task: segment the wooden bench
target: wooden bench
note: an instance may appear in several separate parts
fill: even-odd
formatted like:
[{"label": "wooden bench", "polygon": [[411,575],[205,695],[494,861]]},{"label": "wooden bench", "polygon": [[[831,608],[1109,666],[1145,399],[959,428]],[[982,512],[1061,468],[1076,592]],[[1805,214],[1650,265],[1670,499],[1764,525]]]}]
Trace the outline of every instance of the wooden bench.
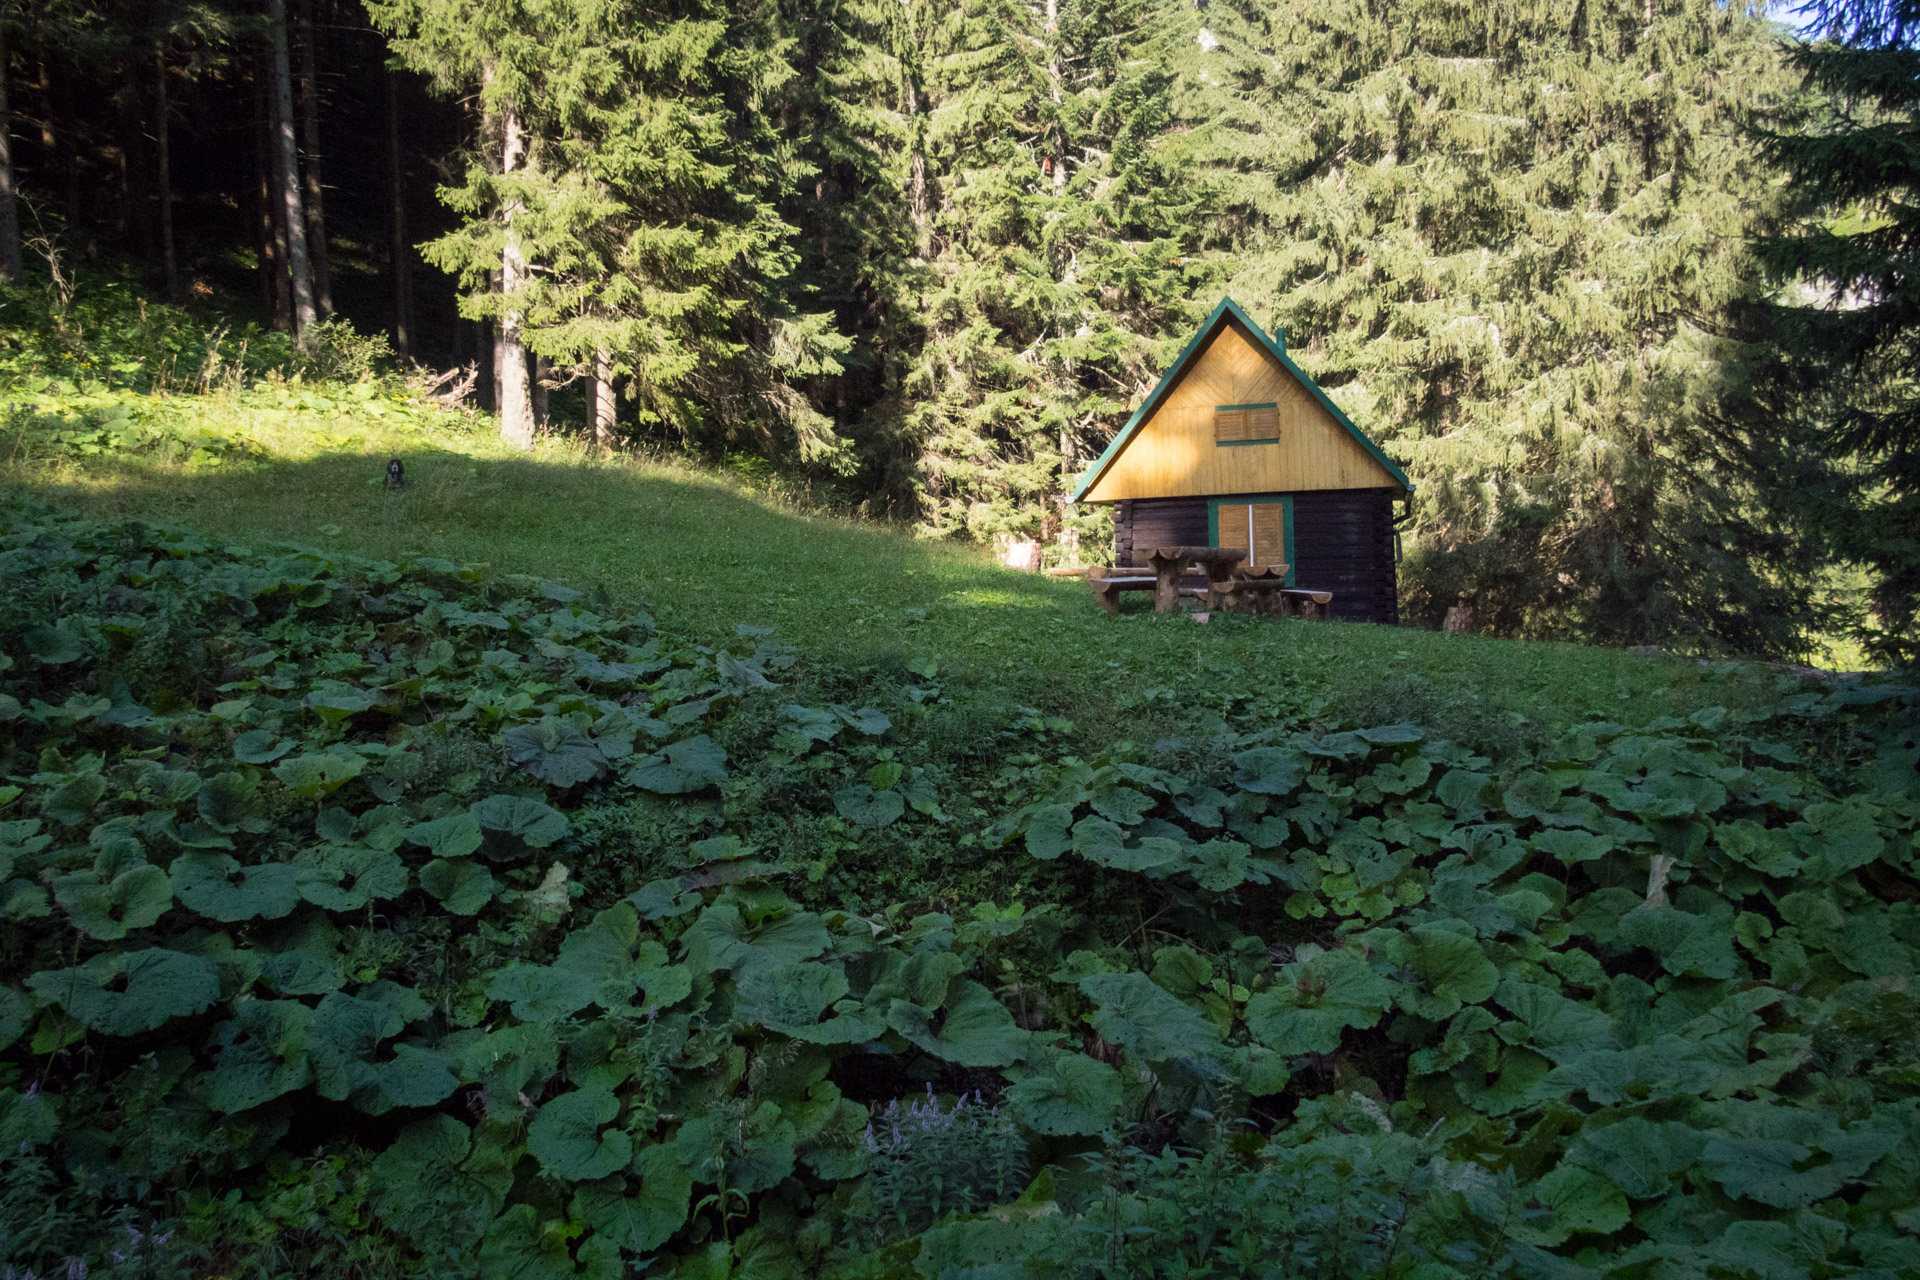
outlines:
[{"label": "wooden bench", "polygon": [[1318,620],[1326,620],[1332,596],[1330,592],[1287,587],[1284,571],[1278,574],[1238,576],[1229,581],[1210,584],[1208,591],[1209,609],[1281,616],[1296,616]]},{"label": "wooden bench", "polygon": [[1330,604],[1333,597],[1331,592],[1292,588],[1285,588],[1279,593],[1284,607],[1296,615],[1317,620],[1326,620],[1330,615]]},{"label": "wooden bench", "polygon": [[1110,614],[1119,614],[1119,593],[1125,591],[1153,591],[1159,581],[1152,571],[1128,566],[1117,567],[1093,566],[1086,571],[1086,579],[1100,607]]}]

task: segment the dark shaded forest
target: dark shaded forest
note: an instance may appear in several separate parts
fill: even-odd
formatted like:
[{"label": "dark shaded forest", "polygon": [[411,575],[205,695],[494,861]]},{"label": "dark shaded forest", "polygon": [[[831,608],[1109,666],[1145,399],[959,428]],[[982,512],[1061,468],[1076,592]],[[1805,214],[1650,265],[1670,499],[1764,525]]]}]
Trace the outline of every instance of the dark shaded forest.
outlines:
[{"label": "dark shaded forest", "polygon": [[1402,572],[1407,615],[1431,626],[1462,595],[1492,632],[1796,658],[1841,635],[1889,658],[1909,653],[1917,595],[1907,205],[1914,54],[1902,4],[1796,10],[1803,40],[1764,11],[1699,0],[1594,3],[1265,5],[1237,0],[968,0],[960,5],[693,0],[663,6],[475,0],[53,1],[11,8],[4,25],[10,184],[27,272],[131,269],[158,294],[308,338],[337,317],[470,391],[514,441],[548,429],[720,458],[753,457],[807,477],[867,513],[949,536],[1100,545],[1107,517],[1064,496],[1220,294],[1232,292],[1408,470],[1419,486]]}]

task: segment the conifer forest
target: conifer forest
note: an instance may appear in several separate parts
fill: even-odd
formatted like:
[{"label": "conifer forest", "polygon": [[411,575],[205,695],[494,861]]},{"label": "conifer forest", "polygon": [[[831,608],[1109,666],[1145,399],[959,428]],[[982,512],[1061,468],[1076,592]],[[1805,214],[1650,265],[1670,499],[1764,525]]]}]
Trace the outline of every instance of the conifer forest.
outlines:
[{"label": "conifer forest", "polygon": [[[0,1280],[1920,1280],[1920,233],[1920,0],[826,0],[0,0]],[[1390,626],[1227,607],[1299,596],[1278,553],[1181,601],[1173,578],[1103,576],[1133,525],[1079,487],[1203,325],[1226,317],[1404,487],[1373,506]],[[1296,545],[1294,497],[1246,487],[1196,502],[1213,542],[1157,557],[1167,571]],[[1208,402],[1215,444],[1272,445],[1281,405]]]}]

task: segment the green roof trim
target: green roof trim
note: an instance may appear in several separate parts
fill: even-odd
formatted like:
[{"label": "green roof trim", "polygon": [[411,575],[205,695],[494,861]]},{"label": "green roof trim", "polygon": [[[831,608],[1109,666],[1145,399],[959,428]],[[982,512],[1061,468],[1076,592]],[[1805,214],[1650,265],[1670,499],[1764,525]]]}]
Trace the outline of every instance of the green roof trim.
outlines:
[{"label": "green roof trim", "polygon": [[1410,493],[1415,487],[1400,468],[1370,439],[1284,351],[1284,339],[1277,343],[1230,297],[1223,297],[1149,394],[1070,495],[1069,501],[1079,502],[1116,459],[1144,423],[1148,421],[1222,322],[1230,318],[1246,329],[1267,352],[1289,371],[1380,465]]}]

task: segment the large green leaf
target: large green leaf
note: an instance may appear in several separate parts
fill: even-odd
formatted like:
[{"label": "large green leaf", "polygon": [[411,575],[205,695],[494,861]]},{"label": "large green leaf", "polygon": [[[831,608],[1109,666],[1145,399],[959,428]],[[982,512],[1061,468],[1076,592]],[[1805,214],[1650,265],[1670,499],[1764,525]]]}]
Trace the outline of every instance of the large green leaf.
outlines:
[{"label": "large green leaf", "polygon": [[483,830],[499,832],[517,839],[531,848],[546,848],[565,837],[571,828],[566,816],[539,800],[529,797],[497,794],[475,803],[469,811]]},{"label": "large green leaf", "polygon": [[216,1065],[208,1078],[207,1104],[218,1112],[245,1111],[306,1085],[313,1078],[305,1047],[312,1011],[298,1001],[251,999],[236,1005],[233,1018],[215,1029]]},{"label": "large green leaf", "polygon": [[1273,988],[1254,995],[1247,1005],[1246,1018],[1250,1030],[1263,1045],[1285,1054],[1330,1053],[1338,1048],[1344,1028],[1365,1029],[1376,1025],[1393,1003],[1394,985],[1371,967],[1358,953],[1341,949],[1284,966]]},{"label": "large green leaf", "polygon": [[1093,974],[1080,980],[1080,987],[1098,1006],[1091,1022],[1103,1038],[1148,1061],[1210,1056],[1220,1044],[1219,1029],[1191,1008],[1138,972]]},{"label": "large green leaf", "polygon": [[102,885],[91,873],[61,877],[54,885],[54,898],[69,915],[74,925],[96,940],[112,941],[124,938],[130,931],[151,926],[170,908],[174,889],[166,873],[157,867],[143,865],[127,868]]},{"label": "large green leaf", "polygon": [[1024,1054],[1031,1037],[1015,1024],[1010,1013],[982,984],[965,979],[953,981],[945,992],[944,1017],[935,1022],[920,1005],[896,1000],[887,1014],[891,1025],[919,1047],[945,1060],[973,1067],[993,1067],[1009,1065]]},{"label": "large green leaf", "polygon": [[503,1133],[482,1128],[482,1142],[474,1143],[468,1127],[449,1115],[434,1115],[406,1127],[371,1166],[371,1202],[376,1213],[397,1233],[428,1255],[447,1247],[460,1251],[476,1244],[499,1212],[512,1185],[512,1172]]},{"label": "large green leaf", "polygon": [[27,653],[41,663],[48,665],[64,665],[77,661],[85,655],[85,647],[82,640],[83,628],[69,619],[53,624],[41,624],[29,627],[20,633],[20,640]]},{"label": "large green leaf", "polygon": [[204,781],[197,794],[197,809],[201,822],[214,831],[228,835],[241,832],[262,833],[269,829],[270,823],[258,795],[258,778],[241,772],[223,772]]},{"label": "large green leaf", "polygon": [[96,775],[84,775],[69,780],[47,792],[42,801],[41,811],[54,820],[68,826],[83,826],[92,818],[94,808],[106,794],[107,786],[106,780]]},{"label": "large green leaf", "polygon": [[1240,753],[1233,758],[1235,769],[1234,782],[1241,790],[1267,795],[1285,796],[1298,788],[1306,777],[1308,759],[1295,749],[1279,747],[1261,747]]},{"label": "large green leaf", "polygon": [[395,853],[374,848],[331,846],[321,846],[304,851],[296,859],[298,893],[307,901],[329,911],[358,911],[372,901],[398,898],[407,892],[409,876],[405,865]]},{"label": "large green leaf", "polygon": [[28,986],[43,1000],[59,1004],[76,1020],[107,1035],[130,1036],[155,1029],[173,1018],[202,1012],[219,996],[218,972],[207,959],[162,947],[143,950],[99,955],[76,967],[37,972],[28,979]]},{"label": "large green leaf", "polygon": [[1672,907],[1642,907],[1627,913],[1618,923],[1621,941],[1653,951],[1669,973],[1723,979],[1734,977],[1739,970],[1730,927],[1708,916],[1696,916]]},{"label": "large green leaf", "polygon": [[510,1003],[514,1016],[525,1021],[555,1021],[563,1019],[593,1003],[596,986],[590,977],[572,969],[523,963],[516,963],[499,970],[487,986],[488,999]]},{"label": "large green leaf", "polygon": [[1655,1122],[1640,1116],[1631,1116],[1603,1126],[1589,1122],[1570,1149],[1567,1158],[1607,1177],[1626,1194],[1635,1198],[1649,1198],[1665,1194],[1674,1176],[1691,1167],[1704,1152],[1709,1135],[1678,1121]]},{"label": "large green leaf", "polygon": [[841,787],[832,794],[836,812],[857,826],[876,828],[889,825],[903,816],[905,809],[904,799],[899,792],[890,789],[877,791],[865,782]]},{"label": "large green leaf", "polygon": [[717,784],[726,778],[726,752],[706,735],[702,734],[673,744],[663,751],[647,756],[625,774],[625,781],[631,785],[662,794],[686,794]]},{"label": "large green leaf", "polygon": [[281,761],[272,771],[275,778],[304,799],[316,800],[332,793],[364,772],[367,763],[365,758],[352,750],[337,746],[323,753],[304,754]]},{"label": "large green leaf", "polygon": [[1029,1130],[1043,1135],[1089,1135],[1101,1133],[1112,1124],[1122,1100],[1121,1078],[1115,1068],[1083,1054],[1060,1052],[1051,1054],[1037,1069],[1030,1069],[1015,1080],[1007,1095],[1016,1119]]},{"label": "large green leaf", "polygon": [[1145,871],[1169,866],[1179,861],[1183,853],[1182,845],[1174,839],[1158,836],[1131,838],[1125,830],[1105,818],[1089,817],[1078,822],[1073,829],[1073,848],[1077,854],[1095,864],[1125,871]]},{"label": "large green leaf", "polygon": [[619,1113],[620,1103],[610,1090],[590,1086],[564,1094],[542,1105],[528,1132],[528,1149],[549,1175],[571,1181],[598,1179],[626,1167],[633,1157],[632,1140],[623,1130],[608,1127]]},{"label": "large green leaf", "polygon": [[576,1273],[568,1243],[572,1233],[565,1218],[555,1217],[542,1221],[532,1205],[516,1204],[509,1208],[486,1229],[480,1253],[480,1273],[487,1280],[574,1280]]},{"label": "large green leaf", "polygon": [[225,923],[258,918],[276,919],[288,915],[300,901],[300,869],[290,864],[270,863],[244,867],[230,855],[191,851],[180,855],[172,865],[174,893],[184,905],[200,914]]},{"label": "large green leaf", "polygon": [[470,916],[478,913],[492,898],[497,887],[491,872],[471,859],[464,858],[435,858],[420,869],[419,878],[421,887],[454,914]]},{"label": "large green leaf", "polygon": [[744,1023],[755,1023],[782,1034],[799,1035],[816,1024],[823,1012],[848,992],[848,984],[840,967],[808,962],[756,967],[739,980],[734,1010],[735,1019]]},{"label": "large green leaf", "polygon": [[1434,1022],[1450,1017],[1466,1004],[1478,1003],[1493,995],[1499,981],[1498,971],[1474,938],[1438,925],[1421,925],[1394,938],[1393,956],[1409,973],[1412,981],[1399,989],[1397,997],[1403,1009]]},{"label": "large green leaf", "polygon": [[537,779],[563,789],[591,781],[608,771],[609,763],[600,746],[568,722],[554,717],[546,717],[535,723],[506,730],[504,740],[511,762]]},{"label": "large green leaf", "polygon": [[1066,804],[1043,804],[1032,808],[1025,818],[1025,843],[1028,853],[1037,858],[1048,860],[1056,859],[1073,847],[1072,827],[1074,806]]},{"label": "large green leaf", "polygon": [[405,834],[406,842],[428,848],[438,858],[447,859],[462,858],[477,851],[484,841],[479,823],[472,813],[462,810],[408,828]]}]

